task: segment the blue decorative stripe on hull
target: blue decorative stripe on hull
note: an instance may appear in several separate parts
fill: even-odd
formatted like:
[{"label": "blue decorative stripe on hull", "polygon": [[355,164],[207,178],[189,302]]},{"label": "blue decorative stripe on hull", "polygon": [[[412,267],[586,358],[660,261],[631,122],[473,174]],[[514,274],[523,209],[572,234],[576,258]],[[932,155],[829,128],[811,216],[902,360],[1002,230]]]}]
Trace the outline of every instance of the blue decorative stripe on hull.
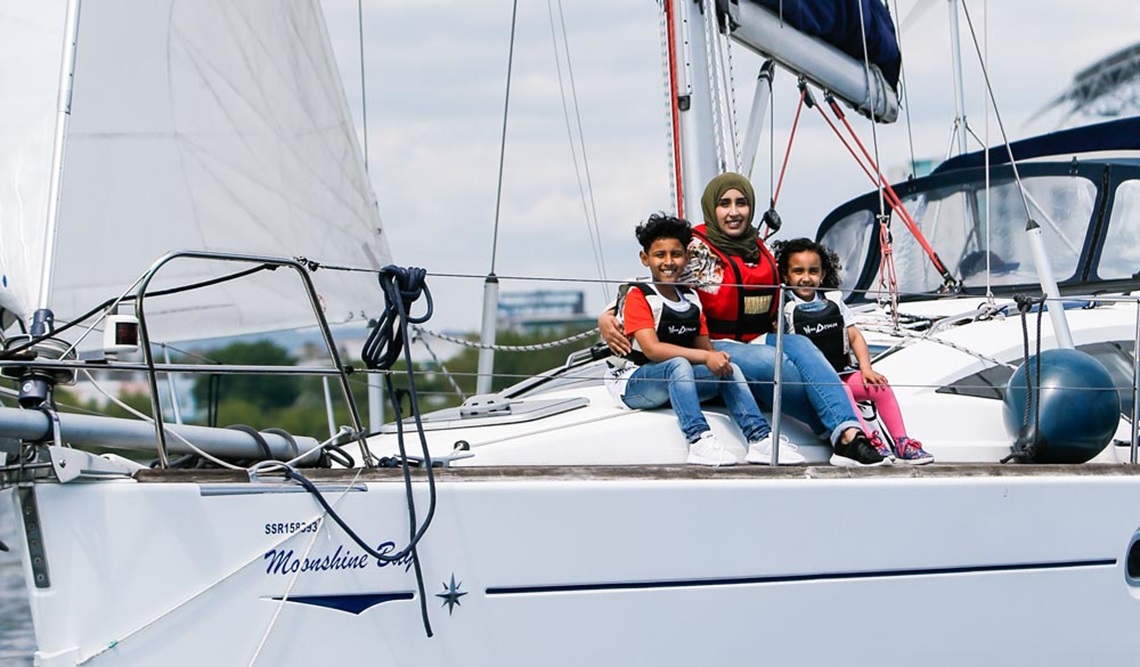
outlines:
[{"label": "blue decorative stripe on hull", "polygon": [[[415,597],[412,591],[392,593],[374,593],[343,595],[328,595],[294,596],[286,598],[287,602],[317,606],[350,613],[358,615],[369,608],[386,602],[404,600],[411,600]],[[282,600],[284,596],[275,596],[270,599],[277,601]]]},{"label": "blue decorative stripe on hull", "polygon": [[588,584],[549,585],[487,588],[486,596],[544,593],[595,591],[661,589],[800,582],[923,576],[950,574],[971,574],[1044,570],[1049,569],[1071,569],[1093,567],[1115,567],[1117,559],[1094,559],[1090,560],[1014,564],[999,564],[935,568],[796,574],[714,579],[670,580],[639,582],[608,582]]}]

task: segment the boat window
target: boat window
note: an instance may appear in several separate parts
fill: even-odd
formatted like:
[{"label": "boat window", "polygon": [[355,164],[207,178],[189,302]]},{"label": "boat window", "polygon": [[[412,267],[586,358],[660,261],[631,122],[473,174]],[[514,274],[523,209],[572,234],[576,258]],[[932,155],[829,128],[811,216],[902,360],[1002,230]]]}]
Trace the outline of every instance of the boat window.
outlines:
[{"label": "boat window", "polygon": [[1140,225],[1136,224],[1140,211],[1140,181],[1136,180],[1123,181],[1116,189],[1111,210],[1109,225],[1097,271],[1098,278],[1106,280],[1134,278],[1140,271]]},{"label": "boat window", "polygon": [[[1031,252],[1024,232],[1026,216],[1022,195],[1012,180],[991,183],[988,200],[985,188],[978,184],[961,184],[920,193],[904,199],[904,203],[925,237],[953,275],[967,286],[984,286],[988,267],[992,286],[1011,285],[1036,282]],[[1089,179],[1067,176],[1040,176],[1023,179],[1032,216],[1042,228],[1046,248],[1055,275],[1064,281],[1075,273],[1096,198],[1096,187]],[[893,228],[895,266],[901,294],[937,291],[943,280],[916,239],[895,217]],[[986,229],[987,207],[990,222],[988,235]]]},{"label": "boat window", "polygon": [[841,219],[827,231],[822,240],[823,244],[837,252],[842,266],[840,288],[850,289],[854,287],[859,277],[870,247],[870,242],[873,237],[875,217],[871,211],[859,210]]},{"label": "boat window", "polygon": [[988,368],[953,382],[936,390],[936,393],[961,395],[1000,400],[1004,397],[1005,388],[1014,371],[1003,365]]},{"label": "boat window", "polygon": [[[1108,371],[1118,394],[1121,412],[1125,414],[1131,414],[1133,377],[1132,341],[1110,341],[1077,346],[1079,350],[1088,353],[1102,363]],[[960,379],[936,390],[936,393],[961,395],[1000,400],[1004,398],[1004,391],[1014,370],[1004,366],[997,366],[988,368]]]}]

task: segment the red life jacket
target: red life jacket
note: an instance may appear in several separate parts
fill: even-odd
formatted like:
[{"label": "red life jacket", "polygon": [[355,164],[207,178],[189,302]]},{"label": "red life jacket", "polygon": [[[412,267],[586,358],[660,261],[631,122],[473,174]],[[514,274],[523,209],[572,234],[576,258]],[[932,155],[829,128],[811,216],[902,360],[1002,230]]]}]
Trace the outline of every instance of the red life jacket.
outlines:
[{"label": "red life jacket", "polygon": [[760,258],[756,265],[747,265],[741,257],[725,255],[708,240],[706,232],[707,225],[701,224],[693,229],[694,234],[717,256],[724,268],[722,283],[715,293],[699,286],[697,290],[702,304],[711,338],[730,338],[742,341],[749,341],[757,337],[774,331],[773,322],[777,314],[777,298],[778,270],[774,257],[762,241],[758,241]]}]

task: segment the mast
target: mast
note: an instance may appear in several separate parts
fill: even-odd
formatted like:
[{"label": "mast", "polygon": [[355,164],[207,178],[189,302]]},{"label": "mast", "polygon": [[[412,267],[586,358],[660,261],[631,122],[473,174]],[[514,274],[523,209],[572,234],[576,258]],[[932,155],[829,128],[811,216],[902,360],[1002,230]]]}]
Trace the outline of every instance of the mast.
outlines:
[{"label": "mast", "polygon": [[676,90],[675,98],[672,102],[678,110],[680,124],[682,179],[678,186],[684,197],[684,211],[691,216],[700,216],[700,199],[707,181],[722,171],[718,162],[713,116],[714,112],[710,73],[703,65],[707,48],[704,21],[717,21],[715,16],[704,16],[699,2],[685,1],[674,4],[674,24],[670,27],[673,32]]}]

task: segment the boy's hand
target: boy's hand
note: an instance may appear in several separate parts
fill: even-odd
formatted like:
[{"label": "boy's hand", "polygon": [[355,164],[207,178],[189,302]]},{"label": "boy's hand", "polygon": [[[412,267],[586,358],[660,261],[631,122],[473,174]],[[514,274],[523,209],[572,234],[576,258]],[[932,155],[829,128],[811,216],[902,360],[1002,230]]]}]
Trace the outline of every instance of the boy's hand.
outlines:
[{"label": "boy's hand", "polygon": [[731,362],[729,354],[722,351],[714,351],[709,353],[706,363],[706,365],[712,373],[718,377],[723,378],[727,377],[731,375]]},{"label": "boy's hand", "polygon": [[599,332],[602,339],[607,345],[612,353],[618,356],[626,356],[632,349],[632,344],[626,335],[622,332],[616,316],[612,313],[607,311],[598,318]]}]

